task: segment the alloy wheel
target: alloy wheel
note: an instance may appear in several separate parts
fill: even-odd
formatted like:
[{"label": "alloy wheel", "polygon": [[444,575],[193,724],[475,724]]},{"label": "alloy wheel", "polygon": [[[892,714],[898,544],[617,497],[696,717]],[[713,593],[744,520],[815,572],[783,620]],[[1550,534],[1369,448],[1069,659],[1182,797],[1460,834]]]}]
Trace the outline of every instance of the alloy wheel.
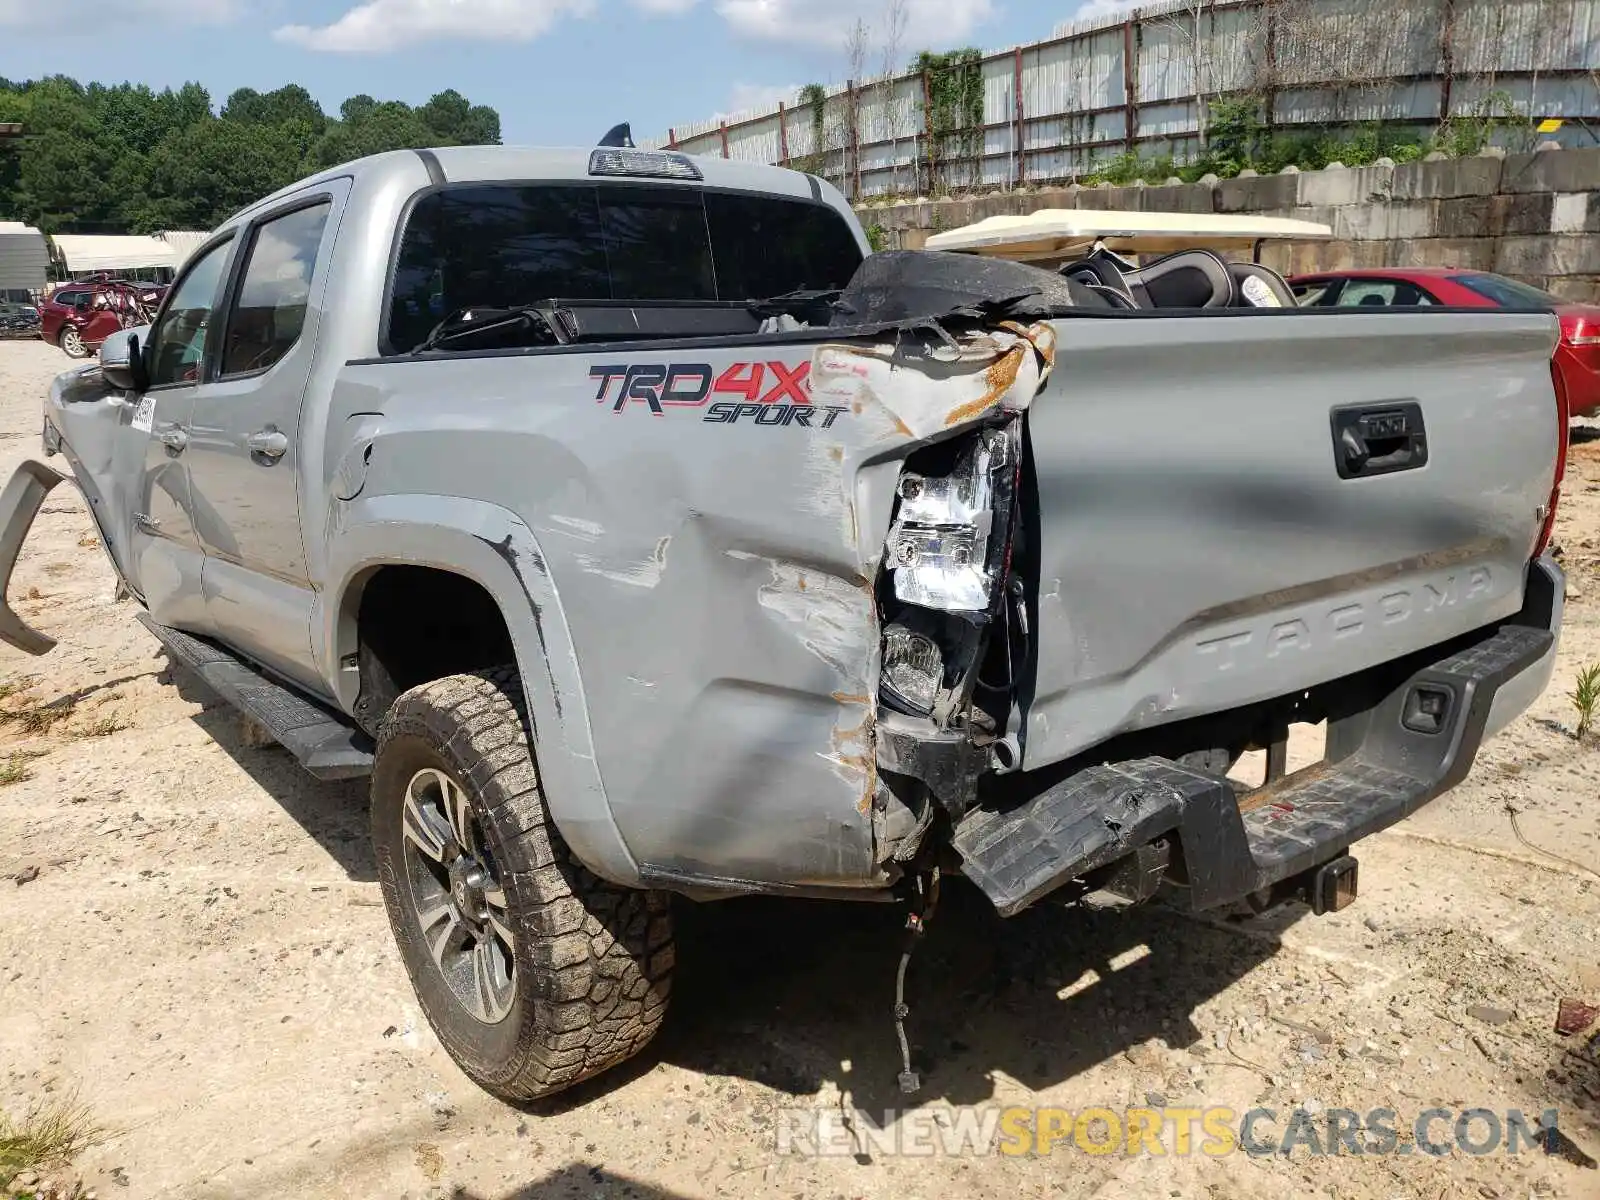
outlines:
[{"label": "alloy wheel", "polygon": [[501,876],[464,788],[446,773],[433,767],[417,771],[406,787],[402,825],[407,886],[406,892],[429,953],[457,1000],[475,1019],[490,1025],[505,1019],[517,991],[514,943],[507,914],[507,899]]}]

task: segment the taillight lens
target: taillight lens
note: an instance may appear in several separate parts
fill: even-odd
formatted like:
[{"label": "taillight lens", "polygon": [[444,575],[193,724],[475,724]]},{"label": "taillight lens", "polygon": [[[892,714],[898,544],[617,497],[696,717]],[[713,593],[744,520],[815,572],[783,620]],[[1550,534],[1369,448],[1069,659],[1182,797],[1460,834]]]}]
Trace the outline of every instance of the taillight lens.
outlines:
[{"label": "taillight lens", "polygon": [[992,608],[1009,538],[1009,520],[1018,455],[1014,428],[989,428],[977,433],[948,474],[936,476],[905,470],[898,481],[899,507],[887,543],[889,569],[893,573],[895,596],[905,603],[945,612],[981,614]]},{"label": "taillight lens", "polygon": [[1600,318],[1572,314],[1563,318],[1563,339],[1569,346],[1589,346],[1600,345]]},{"label": "taillight lens", "polygon": [[1558,363],[1552,362],[1551,369],[1557,404],[1558,428],[1557,459],[1544,522],[1533,550],[1533,557],[1541,556],[1548,546],[1553,532],[1568,453],[1570,429],[1570,404]]}]

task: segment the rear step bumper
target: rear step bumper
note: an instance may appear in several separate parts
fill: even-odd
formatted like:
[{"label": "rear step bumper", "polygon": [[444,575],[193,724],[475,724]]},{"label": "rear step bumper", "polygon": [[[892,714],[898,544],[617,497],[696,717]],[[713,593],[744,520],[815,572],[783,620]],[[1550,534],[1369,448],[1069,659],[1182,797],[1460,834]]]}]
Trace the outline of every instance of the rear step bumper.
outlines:
[{"label": "rear step bumper", "polygon": [[190,669],[230,704],[261,723],[312,775],[325,780],[349,779],[370,774],[373,760],[371,741],[362,732],[336,714],[312,702],[211,642],[160,624],[141,611],[137,618],[156,636],[174,659]]},{"label": "rear step bumper", "polygon": [[1008,811],[972,810],[958,824],[952,839],[966,875],[986,893],[1002,916],[1011,916],[1070,881],[1082,879],[1157,844],[1160,852],[1133,859],[1140,871],[1172,864],[1169,881],[1186,889],[1191,909],[1207,910],[1267,892],[1339,858],[1358,840],[1400,821],[1465,778],[1484,737],[1504,726],[1539,694],[1551,673],[1561,617],[1564,580],[1558,567],[1544,559],[1530,566],[1524,610],[1512,622],[1489,630],[1421,668],[1364,712],[1329,725],[1329,760],[1245,796],[1246,813],[1231,782],[1155,756],[1089,767]]}]

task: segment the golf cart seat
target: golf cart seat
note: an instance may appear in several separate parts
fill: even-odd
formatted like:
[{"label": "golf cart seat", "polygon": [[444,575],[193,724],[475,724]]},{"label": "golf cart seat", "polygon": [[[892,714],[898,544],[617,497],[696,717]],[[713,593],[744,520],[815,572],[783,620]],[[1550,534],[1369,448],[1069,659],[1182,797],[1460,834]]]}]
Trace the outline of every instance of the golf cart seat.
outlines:
[{"label": "golf cart seat", "polygon": [[1103,293],[1112,294],[1119,306],[1135,308],[1173,308],[1294,307],[1293,295],[1284,279],[1271,269],[1250,263],[1230,263],[1214,252],[1198,248],[1173,252],[1138,268],[1101,247],[1088,256],[1061,268],[1063,275]]},{"label": "golf cart seat", "polygon": [[1230,262],[1227,267],[1234,277],[1238,287],[1241,307],[1271,307],[1296,308],[1298,302],[1283,276],[1275,270],[1256,263]]}]

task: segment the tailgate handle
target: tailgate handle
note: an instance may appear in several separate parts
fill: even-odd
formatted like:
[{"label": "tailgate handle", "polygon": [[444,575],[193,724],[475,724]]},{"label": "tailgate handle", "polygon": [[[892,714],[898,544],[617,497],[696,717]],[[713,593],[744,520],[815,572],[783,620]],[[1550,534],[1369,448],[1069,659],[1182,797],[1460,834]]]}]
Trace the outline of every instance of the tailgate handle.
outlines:
[{"label": "tailgate handle", "polygon": [[1417,468],[1426,465],[1428,454],[1426,434],[1420,405],[1414,402],[1392,402],[1387,404],[1339,407],[1332,410],[1331,417],[1335,461],[1339,476],[1345,479],[1362,478]]}]

